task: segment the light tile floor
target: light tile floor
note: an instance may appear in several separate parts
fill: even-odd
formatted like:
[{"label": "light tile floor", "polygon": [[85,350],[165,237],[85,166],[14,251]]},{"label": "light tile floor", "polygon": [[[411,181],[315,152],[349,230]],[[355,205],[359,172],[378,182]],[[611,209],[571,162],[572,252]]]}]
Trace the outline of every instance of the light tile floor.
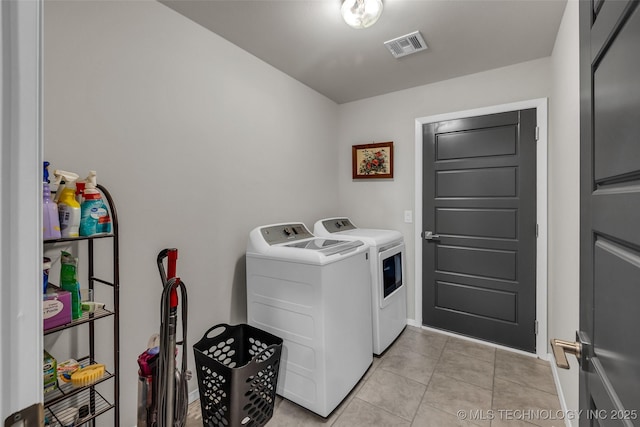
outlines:
[{"label": "light tile floor", "polygon": [[[408,326],[392,346],[380,357],[374,357],[373,363],[361,381],[328,418],[323,418],[285,399],[277,397],[274,415],[268,423],[268,427],[331,426],[335,427],[386,426],[442,427],[451,426],[517,427],[548,426],[560,427],[565,425],[560,418],[560,406],[549,363],[539,359],[445,335]],[[190,405],[187,427],[202,426],[199,400]]]}]

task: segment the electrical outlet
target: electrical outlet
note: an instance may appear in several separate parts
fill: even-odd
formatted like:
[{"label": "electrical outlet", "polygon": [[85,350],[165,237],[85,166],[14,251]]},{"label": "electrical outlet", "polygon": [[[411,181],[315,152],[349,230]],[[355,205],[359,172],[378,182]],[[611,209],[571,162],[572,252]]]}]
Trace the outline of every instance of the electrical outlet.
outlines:
[{"label": "electrical outlet", "polygon": [[404,222],[407,223],[411,223],[413,222],[412,215],[412,211],[410,210],[405,210],[404,213]]}]

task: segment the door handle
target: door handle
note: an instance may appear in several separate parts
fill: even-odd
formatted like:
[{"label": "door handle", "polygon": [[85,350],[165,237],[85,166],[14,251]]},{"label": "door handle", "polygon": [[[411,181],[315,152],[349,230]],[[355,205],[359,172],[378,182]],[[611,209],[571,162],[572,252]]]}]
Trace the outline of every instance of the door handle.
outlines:
[{"label": "door handle", "polygon": [[567,353],[575,355],[580,365],[585,369],[587,360],[590,352],[591,352],[591,347],[590,342],[587,337],[583,332],[576,332],[576,341],[572,342],[559,339],[551,339],[551,345],[556,363],[557,367],[564,369],[570,369],[570,367],[566,355]]},{"label": "door handle", "polygon": [[567,353],[575,355],[577,359],[580,359],[582,351],[581,343],[577,342],[571,342],[563,340],[557,339],[552,339],[551,344],[556,364],[559,368],[566,369],[570,368],[566,354]]},{"label": "door handle", "polygon": [[421,233],[421,237],[425,240],[430,241],[438,241],[440,240],[440,236],[436,234],[432,234],[434,233],[431,231],[425,231]]}]

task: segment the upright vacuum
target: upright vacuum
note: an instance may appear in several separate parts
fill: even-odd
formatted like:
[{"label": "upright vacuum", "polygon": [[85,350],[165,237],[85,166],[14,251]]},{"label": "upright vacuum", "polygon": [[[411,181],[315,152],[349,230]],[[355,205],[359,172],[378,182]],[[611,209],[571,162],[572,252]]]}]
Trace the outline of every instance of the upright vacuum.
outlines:
[{"label": "upright vacuum", "polygon": [[[188,406],[188,390],[187,383],[192,374],[187,368],[187,294],[185,285],[176,275],[176,266],[178,255],[177,248],[163,249],[157,256],[157,263],[162,282],[163,289],[161,301],[161,322],[158,347],[152,346],[139,356],[139,360],[138,427],[180,427],[185,425]],[[179,301],[182,306],[181,314],[182,334],[182,341],[177,342],[178,309]],[[176,361],[176,346],[180,346],[181,366],[179,370]],[[166,274],[163,263],[167,258],[167,269]],[[178,289],[180,289],[180,300],[178,296]]]}]

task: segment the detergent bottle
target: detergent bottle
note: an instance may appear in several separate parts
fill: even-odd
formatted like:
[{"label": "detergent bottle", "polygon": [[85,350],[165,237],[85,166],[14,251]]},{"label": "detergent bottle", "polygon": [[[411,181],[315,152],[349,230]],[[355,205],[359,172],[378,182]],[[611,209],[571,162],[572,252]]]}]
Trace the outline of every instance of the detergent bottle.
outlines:
[{"label": "detergent bottle", "polygon": [[80,205],[75,198],[76,188],[75,182],[79,177],[76,173],[59,170],[55,170],[54,173],[58,180],[63,179],[65,183],[63,190],[59,188],[57,193],[58,197],[58,209],[61,232],[63,238],[79,237],[80,213]]},{"label": "detergent bottle", "polygon": [[96,179],[97,175],[95,171],[90,171],[88,176],[85,180],[85,189],[83,195],[84,200],[81,206],[80,236],[89,236],[100,233],[106,233],[110,232],[110,218],[107,210],[100,193],[96,188]]},{"label": "detergent bottle", "polygon": [[47,240],[50,239],[57,239],[61,238],[61,231],[59,222],[58,209],[57,204],[51,200],[51,194],[49,186],[49,174],[48,170],[49,162],[45,161],[44,163],[43,184],[43,239]]}]

